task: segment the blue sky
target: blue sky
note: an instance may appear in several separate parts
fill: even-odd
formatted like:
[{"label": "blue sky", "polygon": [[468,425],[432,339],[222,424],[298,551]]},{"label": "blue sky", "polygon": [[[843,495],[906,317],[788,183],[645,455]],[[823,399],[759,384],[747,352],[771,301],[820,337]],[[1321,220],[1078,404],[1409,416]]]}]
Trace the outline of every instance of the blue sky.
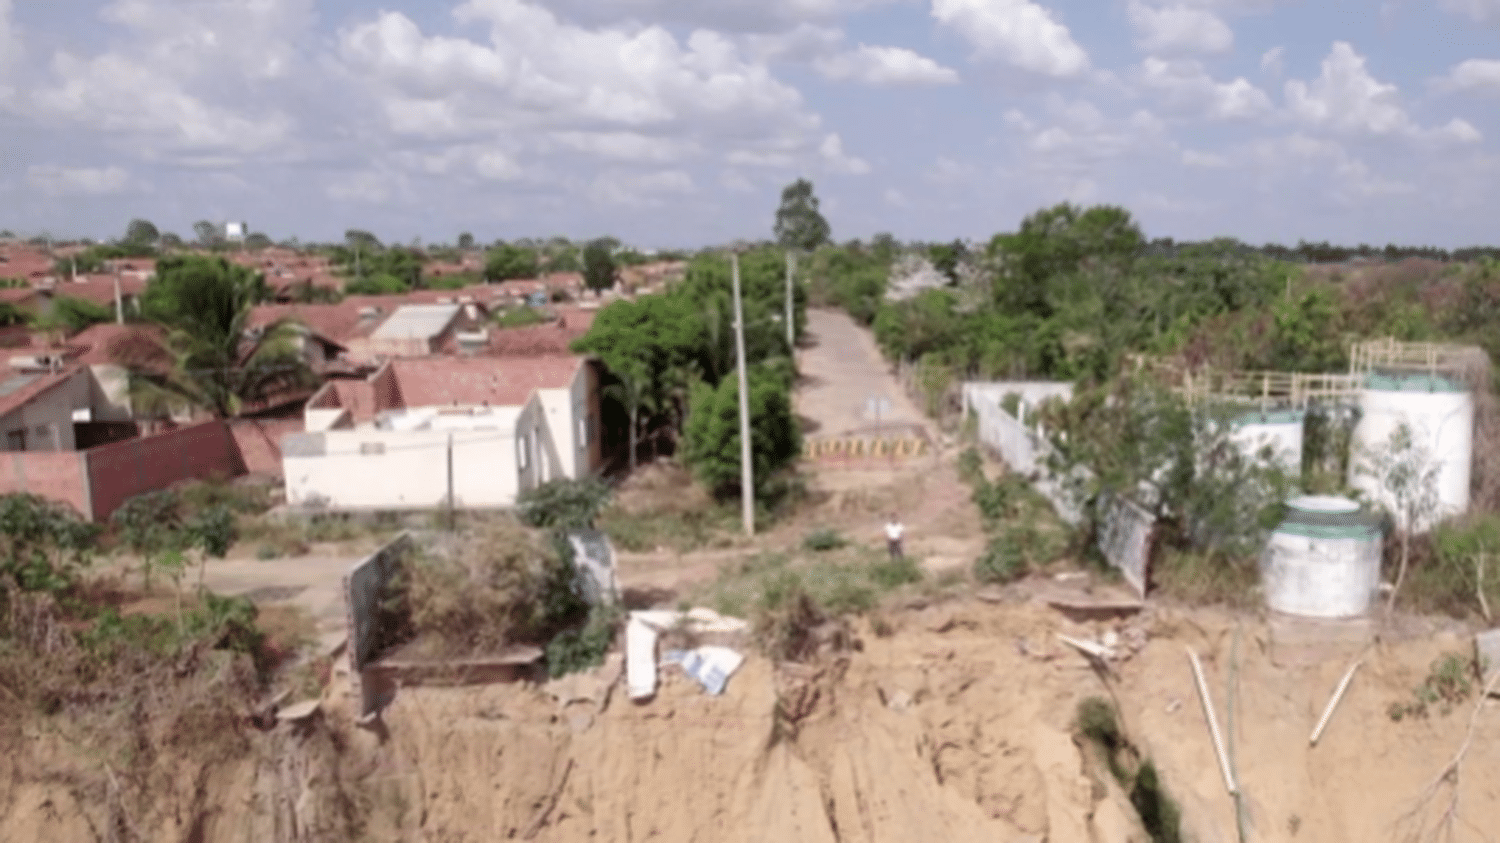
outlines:
[{"label": "blue sky", "polygon": [[813,179],[838,239],[889,231],[904,239],[984,238],[1059,200],[1127,206],[1150,236],[1458,245],[1500,241],[1500,0],[1291,0],[389,0],[383,7],[343,0],[0,0],[0,125],[7,152],[0,160],[1,227],[28,234],[115,236],[137,215],[184,234],[196,219],[245,220],[275,238],[336,239],[349,227],[367,228],[388,241],[451,242],[461,230],[488,239],[611,233],[643,246],[680,247],[767,236],[780,188],[798,175]]}]

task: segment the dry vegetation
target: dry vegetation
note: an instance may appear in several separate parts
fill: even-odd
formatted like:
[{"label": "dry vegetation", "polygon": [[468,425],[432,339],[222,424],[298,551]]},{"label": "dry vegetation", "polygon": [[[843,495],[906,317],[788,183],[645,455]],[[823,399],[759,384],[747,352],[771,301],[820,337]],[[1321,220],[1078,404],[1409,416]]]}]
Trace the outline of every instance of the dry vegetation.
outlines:
[{"label": "dry vegetation", "polygon": [[436,538],[405,565],[395,588],[408,621],[417,652],[437,659],[497,653],[516,643],[545,643],[560,627],[579,617],[582,606],[571,593],[572,571],[562,557],[560,543],[543,531],[527,528],[508,517],[496,516],[454,536]]}]

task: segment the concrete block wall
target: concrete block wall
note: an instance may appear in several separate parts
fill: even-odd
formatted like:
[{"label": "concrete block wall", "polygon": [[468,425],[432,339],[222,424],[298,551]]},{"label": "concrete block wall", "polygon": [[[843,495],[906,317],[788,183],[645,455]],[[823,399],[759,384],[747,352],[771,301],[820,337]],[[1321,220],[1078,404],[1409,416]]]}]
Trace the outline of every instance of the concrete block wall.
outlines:
[{"label": "concrete block wall", "polygon": [[92,516],[85,455],[81,452],[33,452],[0,452],[0,494],[25,493],[37,495],[69,505],[86,519]]},{"label": "concrete block wall", "polygon": [[105,520],[128,499],[142,493],[163,489],[183,480],[241,476],[246,471],[234,439],[225,421],[217,420],[155,436],[133,439],[98,447],[85,452],[92,503],[92,516],[97,521]]}]

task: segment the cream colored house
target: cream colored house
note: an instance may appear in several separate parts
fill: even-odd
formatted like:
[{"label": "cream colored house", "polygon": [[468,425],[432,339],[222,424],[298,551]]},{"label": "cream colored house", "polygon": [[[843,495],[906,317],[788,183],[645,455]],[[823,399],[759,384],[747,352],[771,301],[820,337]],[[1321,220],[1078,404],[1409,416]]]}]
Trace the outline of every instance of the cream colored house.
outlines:
[{"label": "cream colored house", "polygon": [[537,358],[430,358],[390,360],[367,380],[332,380],[309,401],[304,413],[305,432],[282,439],[283,471],[288,503],[296,507],[341,510],[427,509],[448,505],[478,509],[511,507],[520,494],[552,479],[587,477],[601,462],[598,428],[597,374],[585,358],[556,356]]}]

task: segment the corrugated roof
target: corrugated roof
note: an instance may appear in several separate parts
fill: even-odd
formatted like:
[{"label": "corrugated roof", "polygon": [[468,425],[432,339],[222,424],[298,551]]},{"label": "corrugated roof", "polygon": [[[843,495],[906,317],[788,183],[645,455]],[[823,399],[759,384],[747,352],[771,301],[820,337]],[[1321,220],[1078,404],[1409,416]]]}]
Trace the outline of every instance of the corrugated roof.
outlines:
[{"label": "corrugated roof", "polygon": [[420,305],[402,305],[370,335],[373,340],[427,339],[440,335],[453,321],[462,309],[459,304],[424,304]]}]

